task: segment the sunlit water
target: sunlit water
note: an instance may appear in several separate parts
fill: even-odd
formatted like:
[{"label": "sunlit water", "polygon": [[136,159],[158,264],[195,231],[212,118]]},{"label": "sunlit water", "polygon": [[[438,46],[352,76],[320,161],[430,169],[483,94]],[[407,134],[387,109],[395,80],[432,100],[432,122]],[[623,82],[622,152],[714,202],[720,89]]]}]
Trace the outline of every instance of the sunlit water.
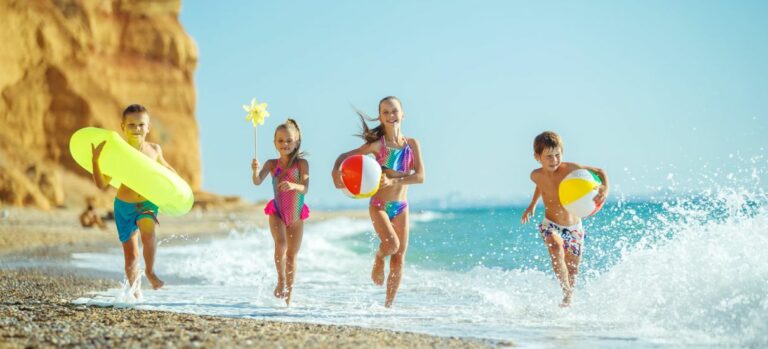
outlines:
[{"label": "sunlit water", "polygon": [[[339,219],[306,225],[292,307],[272,297],[276,276],[272,261],[273,245],[269,231],[245,227],[232,231],[228,237],[159,248],[157,274],[178,280],[159,291],[144,290],[143,301],[130,300],[125,289],[114,289],[76,300],[80,303],[123,306],[199,314],[383,328],[448,336],[464,336],[508,340],[525,347],[645,347],[670,346],[697,347],[768,347],[768,201],[760,183],[760,175],[754,173],[741,184],[689,193],[661,192],[658,199],[642,201],[613,200],[596,216],[584,221],[588,233],[582,269],[572,308],[558,308],[561,295],[536,226],[518,224],[522,207],[418,211],[412,214],[412,232],[404,279],[394,308],[383,309],[384,289],[371,284],[370,270],[377,241],[367,220]],[[122,254],[118,249],[104,253],[81,253],[73,255],[75,267],[122,273]]]}]

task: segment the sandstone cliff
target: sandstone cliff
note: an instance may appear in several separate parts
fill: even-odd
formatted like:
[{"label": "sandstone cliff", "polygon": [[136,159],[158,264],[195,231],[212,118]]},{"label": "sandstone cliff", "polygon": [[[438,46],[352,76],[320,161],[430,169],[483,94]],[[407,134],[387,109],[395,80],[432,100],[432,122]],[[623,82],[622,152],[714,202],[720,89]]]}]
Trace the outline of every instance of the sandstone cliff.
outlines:
[{"label": "sandstone cliff", "polygon": [[195,95],[193,76],[197,61],[196,47],[179,22],[180,0],[1,0],[0,5],[0,42],[4,43],[0,52],[0,199],[4,204],[36,206],[45,209],[57,206],[81,206],[85,195],[98,195],[103,203],[111,193],[99,193],[90,181],[87,173],[76,165],[68,153],[69,136],[80,127],[93,126],[119,130],[122,109],[128,104],[137,103],[145,105],[152,115],[152,129],[149,140],[161,144],[167,159],[196,191],[201,187],[200,155],[195,110]]}]

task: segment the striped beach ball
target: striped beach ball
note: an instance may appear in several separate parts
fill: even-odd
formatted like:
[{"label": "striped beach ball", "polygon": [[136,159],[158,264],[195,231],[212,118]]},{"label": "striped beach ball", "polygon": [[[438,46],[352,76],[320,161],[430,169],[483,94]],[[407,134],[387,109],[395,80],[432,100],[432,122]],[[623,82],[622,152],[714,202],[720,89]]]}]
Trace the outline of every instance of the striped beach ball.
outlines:
[{"label": "striped beach ball", "polygon": [[354,155],[347,158],[341,163],[340,168],[341,175],[345,188],[342,189],[345,194],[353,198],[368,198],[375,194],[379,187],[381,172],[381,168],[378,162],[371,157],[362,155]]},{"label": "striped beach ball", "polygon": [[600,210],[604,202],[599,205],[595,205],[594,198],[598,192],[598,188],[602,183],[599,177],[591,171],[584,169],[579,169],[573,171],[564,178],[559,186],[559,196],[562,206],[570,213],[582,218],[587,217],[594,214]]}]

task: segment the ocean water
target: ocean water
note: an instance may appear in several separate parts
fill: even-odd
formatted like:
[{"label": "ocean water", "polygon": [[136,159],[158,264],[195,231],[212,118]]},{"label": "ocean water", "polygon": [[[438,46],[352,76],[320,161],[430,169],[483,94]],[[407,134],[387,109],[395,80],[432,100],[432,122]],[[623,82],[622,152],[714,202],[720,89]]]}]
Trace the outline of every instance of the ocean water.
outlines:
[{"label": "ocean water", "polygon": [[[159,248],[157,273],[176,280],[160,291],[145,290],[142,301],[131,300],[124,289],[114,289],[77,299],[76,303],[248,318],[362,326],[452,336],[473,337],[512,341],[522,347],[557,347],[580,348],[605,347],[768,347],[768,197],[762,188],[760,176],[752,173],[741,184],[684,192],[666,188],[647,200],[614,199],[599,214],[584,221],[587,235],[579,282],[572,307],[559,309],[561,294],[535,223],[522,226],[519,222],[523,207],[472,208],[433,210],[414,207],[406,270],[394,308],[383,308],[384,289],[370,283],[370,270],[377,241],[368,221],[343,218],[306,225],[292,304],[289,308],[272,296],[276,276],[272,262],[273,244],[268,231],[242,225],[225,237]],[[122,253],[117,249],[103,253],[74,253],[74,267],[122,273]],[[540,221],[544,210],[539,207],[534,222]]]}]

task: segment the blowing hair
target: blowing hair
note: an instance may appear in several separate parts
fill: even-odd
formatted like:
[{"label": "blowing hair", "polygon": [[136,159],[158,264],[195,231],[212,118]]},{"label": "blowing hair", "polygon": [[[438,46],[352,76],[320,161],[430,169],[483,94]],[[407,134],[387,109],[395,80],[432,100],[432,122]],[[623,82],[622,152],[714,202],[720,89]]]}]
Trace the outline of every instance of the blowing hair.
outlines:
[{"label": "blowing hair", "polygon": [[[361,133],[356,135],[363,139],[367,143],[372,143],[377,141],[384,136],[384,128],[380,123],[377,127],[371,128],[367,125],[366,120],[373,122],[379,119],[375,118],[371,118],[361,111],[355,108],[355,112],[357,113],[361,120],[362,126]],[[380,100],[378,109],[381,110],[381,104],[389,100],[394,100],[398,102],[402,109],[402,103],[397,97],[393,96],[387,96]]]},{"label": "blowing hair", "polygon": [[139,104],[131,104],[125,108],[122,114],[122,117],[125,118],[127,114],[138,113],[148,113],[148,110],[143,106]]},{"label": "blowing hair", "polygon": [[304,158],[308,153],[300,151],[301,141],[301,132],[300,128],[298,124],[294,119],[288,118],[285,122],[277,126],[275,130],[275,137],[278,130],[285,130],[289,132],[294,132],[297,137],[297,144],[295,149],[289,155],[289,162],[288,167],[292,166],[297,159]]}]

